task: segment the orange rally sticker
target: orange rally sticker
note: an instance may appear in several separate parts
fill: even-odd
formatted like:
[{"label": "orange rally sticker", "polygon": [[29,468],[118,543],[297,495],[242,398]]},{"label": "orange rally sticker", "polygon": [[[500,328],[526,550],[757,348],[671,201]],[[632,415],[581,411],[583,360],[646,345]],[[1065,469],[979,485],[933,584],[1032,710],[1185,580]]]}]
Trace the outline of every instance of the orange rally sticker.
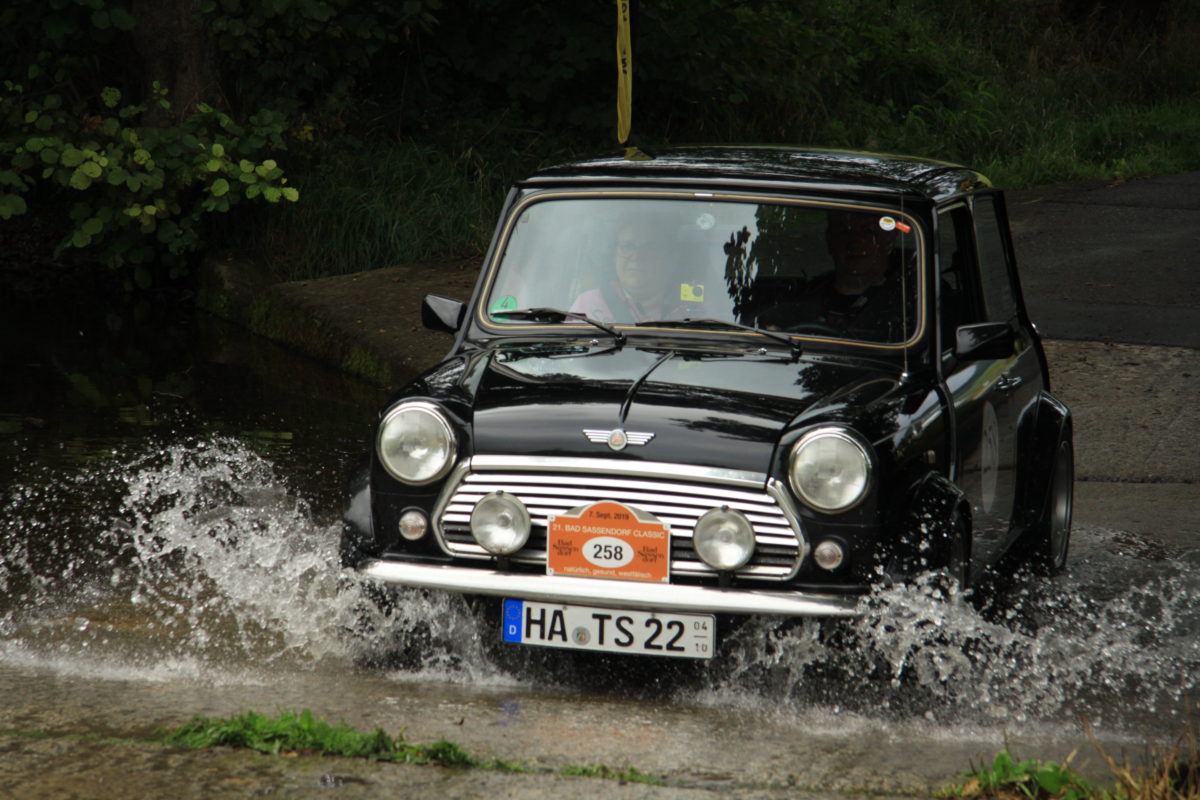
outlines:
[{"label": "orange rally sticker", "polygon": [[553,575],[605,578],[640,581],[669,582],[670,532],[666,525],[652,515],[613,501],[602,501],[549,519],[547,573]]}]

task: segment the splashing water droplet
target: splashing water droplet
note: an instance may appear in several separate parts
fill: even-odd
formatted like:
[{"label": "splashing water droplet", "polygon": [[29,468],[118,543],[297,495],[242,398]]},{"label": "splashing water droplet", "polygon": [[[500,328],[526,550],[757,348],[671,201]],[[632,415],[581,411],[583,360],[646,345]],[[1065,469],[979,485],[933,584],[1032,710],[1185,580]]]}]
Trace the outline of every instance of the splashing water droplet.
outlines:
[{"label": "splashing water droplet", "polygon": [[[70,475],[32,474],[0,506],[0,658],[120,665],[120,671],[208,680],[220,675],[250,676],[358,662],[403,668],[407,675],[463,682],[548,684],[554,677],[527,665],[566,660],[555,650],[512,668],[513,648],[501,649],[487,616],[461,597],[413,590],[388,593],[337,567],[339,525],[322,521],[267,460],[236,439],[213,438],[118,454]],[[1118,555],[1118,533],[1080,529],[1070,572],[1061,579],[1018,579],[998,605],[973,603],[931,581],[879,589],[860,619],[835,623],[806,620],[751,619],[723,630],[719,656],[674,684],[676,696],[703,704],[945,722],[1067,721],[1110,716],[1112,708],[1145,709],[1149,716],[1180,708],[1200,669],[1200,586],[1195,553],[1143,564],[1135,577],[1129,556]]]}]

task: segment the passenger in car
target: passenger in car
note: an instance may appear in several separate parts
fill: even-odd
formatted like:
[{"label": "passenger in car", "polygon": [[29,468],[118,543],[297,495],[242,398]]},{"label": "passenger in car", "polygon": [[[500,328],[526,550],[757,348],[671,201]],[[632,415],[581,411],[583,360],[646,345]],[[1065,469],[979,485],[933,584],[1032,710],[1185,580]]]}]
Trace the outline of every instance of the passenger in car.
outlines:
[{"label": "passenger in car", "polygon": [[672,290],[671,254],[665,244],[652,239],[641,225],[627,224],[619,228],[615,244],[614,273],[595,288],[585,291],[576,298],[569,310],[601,322],[638,322],[663,319],[682,319],[690,314],[687,307]]}]

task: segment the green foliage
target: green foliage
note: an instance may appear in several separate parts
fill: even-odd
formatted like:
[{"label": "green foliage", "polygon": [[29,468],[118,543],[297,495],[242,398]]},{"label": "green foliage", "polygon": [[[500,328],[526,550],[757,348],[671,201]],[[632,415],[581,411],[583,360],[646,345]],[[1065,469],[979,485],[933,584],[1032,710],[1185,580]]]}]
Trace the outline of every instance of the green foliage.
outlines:
[{"label": "green foliage", "polygon": [[[593,152],[614,144],[614,5],[536,0],[200,0],[199,14],[178,20],[184,0],[9,0],[0,12],[0,225],[32,213],[70,221],[59,253],[132,268],[138,286],[184,270],[188,256],[216,243],[257,251],[288,278],[353,271],[407,261],[477,254],[485,247],[506,182],[556,155]],[[1080,177],[1128,177],[1200,166],[1200,4],[1179,0],[1146,4],[1092,0],[795,0],[785,3],[721,0],[638,0],[633,14],[633,143],[644,149],[679,141],[753,141],[827,145],[913,153],[971,164],[1007,187]],[[202,63],[166,63],[148,41],[169,21],[194,35]],[[184,96],[175,82],[201,69],[213,80]],[[154,80],[173,90],[171,108]],[[286,145],[289,184],[281,173]]]},{"label": "green foliage", "polygon": [[654,785],[666,785],[663,781],[650,775],[643,773],[632,767],[617,769],[603,765],[571,765],[558,770],[561,775],[617,780],[623,783],[640,783]]},{"label": "green foliage", "polygon": [[1111,794],[1095,787],[1063,764],[1030,760],[1015,762],[1007,750],[1003,750],[996,755],[990,767],[983,767],[965,774],[965,782],[946,787],[938,796],[945,798],[960,798],[964,800],[975,800],[981,798],[1005,798],[1037,800],[1109,800]]},{"label": "green foliage", "polygon": [[457,744],[443,740],[427,745],[412,745],[379,729],[365,733],[343,724],[334,725],[317,718],[307,709],[297,713],[289,711],[270,717],[250,711],[228,719],[215,719],[197,716],[192,721],[165,735],[165,741],[185,747],[198,748],[222,746],[248,748],[274,755],[286,752],[299,752],[409,763],[435,764],[452,767],[481,766],[479,762],[471,757]]},{"label": "green foliage", "polygon": [[277,264],[279,277],[294,280],[352,272],[417,261],[468,256],[481,252],[487,245],[508,183],[537,162],[536,157],[521,157],[511,149],[491,148],[485,153],[466,146],[461,150],[414,142],[373,142],[353,146],[322,147],[311,168],[295,177],[306,201],[281,213],[271,213],[253,221],[251,234],[259,249],[258,255]]},{"label": "green foliage", "polygon": [[[1166,1],[1161,31],[1143,31],[1120,15],[1070,19],[1067,3],[1038,0],[987,0],[956,4],[924,0],[797,0],[787,3],[737,3],[726,0],[642,0],[634,12],[634,134],[642,145],[660,141],[783,141],[874,146],[933,132],[929,154],[956,148],[972,155],[981,143],[994,145],[1010,104],[1031,94],[1076,115],[1116,102],[1142,102],[1194,96],[1200,87],[1194,44],[1197,13],[1192,4]],[[437,26],[411,33],[420,60],[379,62],[404,78],[399,91],[378,92],[379,119],[432,127],[448,117],[492,118],[502,113],[539,132],[569,129],[581,144],[610,142],[614,116],[614,8],[607,3],[567,4],[544,0],[444,0]]]},{"label": "green foliage", "polygon": [[[317,718],[308,709],[298,712],[286,711],[272,718],[249,710],[226,720],[198,716],[185,725],[163,734],[164,741],[188,748],[229,747],[248,748],[272,755],[283,753],[305,753],[463,768],[472,767],[515,773],[532,771],[522,765],[498,759],[482,760],[472,757],[456,743],[440,740],[429,745],[410,744],[379,729],[366,733],[343,724],[333,725]],[[600,764],[563,767],[558,774],[652,784],[662,784],[658,780],[633,768],[615,769]]]},{"label": "green foliage", "polygon": [[[91,248],[96,259],[111,267],[133,266],[135,283],[144,288],[154,281],[148,265],[162,263],[175,278],[187,267],[184,257],[200,247],[203,221],[207,214],[227,212],[242,201],[260,199],[268,203],[295,202],[299,196],[274,160],[260,155],[283,146],[284,119],[266,110],[252,116],[247,127],[236,123],[230,116],[203,105],[177,125],[158,127],[138,124],[148,110],[146,105],[121,105],[121,92],[110,86],[101,91],[98,98],[105,111],[93,114],[83,102],[68,109],[62,94],[27,92],[22,85],[6,80],[0,99],[0,194],[0,220],[26,213],[30,207],[24,195],[46,199],[67,208],[73,226],[58,248]],[[155,85],[155,107],[171,109],[164,90]]]},{"label": "green foliage", "polygon": [[433,32],[442,0],[407,0],[401,4],[387,0],[203,0],[200,14],[222,59],[240,103],[252,107],[268,104],[291,114],[315,117],[327,125],[337,127],[342,109],[364,95],[379,72],[394,74],[391,68],[403,56],[412,34]]},{"label": "green foliage", "polygon": [[[136,52],[131,36],[137,24],[129,0],[8,0],[0,12],[0,79],[23,83],[31,91],[33,86],[42,86],[45,93],[59,96],[68,107],[80,97],[95,97],[106,84],[123,84],[122,77],[136,70]],[[133,92],[129,86],[125,93],[139,101],[152,99],[142,96],[154,79],[164,80],[165,76],[147,77]],[[8,131],[0,129],[0,136]]]}]

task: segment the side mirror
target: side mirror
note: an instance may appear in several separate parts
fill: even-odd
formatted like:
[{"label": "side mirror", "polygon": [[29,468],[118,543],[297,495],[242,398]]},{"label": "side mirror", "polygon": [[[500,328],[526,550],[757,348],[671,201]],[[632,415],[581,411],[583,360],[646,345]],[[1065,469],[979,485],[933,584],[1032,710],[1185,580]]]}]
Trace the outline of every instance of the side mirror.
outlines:
[{"label": "side mirror", "polygon": [[465,315],[466,307],[464,303],[458,300],[435,294],[427,294],[423,300],[421,312],[421,319],[424,327],[431,330],[454,334],[460,329]]},{"label": "side mirror", "polygon": [[988,322],[961,326],[956,331],[955,356],[962,360],[1000,360],[1012,357],[1016,353],[1013,330],[1007,322]]}]

